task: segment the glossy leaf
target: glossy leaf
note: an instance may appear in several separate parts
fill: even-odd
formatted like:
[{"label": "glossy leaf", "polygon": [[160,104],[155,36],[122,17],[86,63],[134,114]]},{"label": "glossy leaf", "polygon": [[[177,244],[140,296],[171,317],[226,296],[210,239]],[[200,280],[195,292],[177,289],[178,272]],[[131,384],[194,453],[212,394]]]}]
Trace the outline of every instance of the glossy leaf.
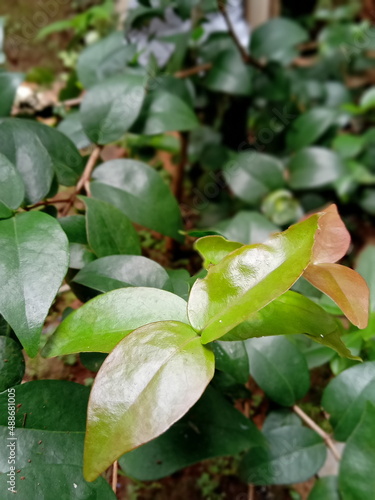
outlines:
[{"label": "glossy leaf", "polygon": [[1,97],[0,106],[0,117],[5,116],[9,116],[11,112],[15,97],[17,89],[24,79],[24,74],[20,73],[1,71],[0,69],[0,93]]},{"label": "glossy leaf", "polygon": [[290,150],[298,150],[312,144],[316,143],[318,139],[322,137],[327,131],[331,127],[337,122],[337,111],[327,108],[322,108],[316,107],[302,114],[293,122],[288,130],[287,137],[287,144]]},{"label": "glossy leaf", "polygon": [[284,186],[283,171],[283,165],[277,158],[261,153],[253,151],[238,154],[237,158],[233,160],[224,167],[224,176],[229,186],[236,196],[242,200],[252,205],[259,203],[269,192],[280,188]]},{"label": "glossy leaf", "polygon": [[313,431],[303,426],[290,425],[274,429],[266,433],[268,447],[253,448],[244,458],[240,466],[240,474],[244,481],[257,485],[265,485],[288,484],[305,481],[316,474],[323,465],[326,458],[326,448],[322,438]]},{"label": "glossy leaf", "polygon": [[136,51],[136,47],[127,43],[123,33],[120,31],[115,31],[108,36],[85,48],[81,53],[78,60],[77,67],[78,78],[82,83],[85,88],[89,88],[98,83],[115,74],[123,72],[127,63],[134,57]]},{"label": "glossy leaf", "polygon": [[198,127],[199,123],[192,107],[191,97],[184,82],[171,76],[165,76],[150,81],[147,96],[138,119],[132,128],[132,132],[142,135],[155,135],[170,131],[188,131]]},{"label": "glossy leaf", "polygon": [[210,269],[206,277],[195,282],[189,298],[188,311],[190,322],[197,331],[203,331],[201,340],[205,343],[219,338],[276,298],[286,292],[300,276],[310,261],[318,217],[313,216],[306,220],[273,237],[264,244],[248,246],[244,246],[228,255],[218,264]]},{"label": "glossy leaf", "polygon": [[225,220],[215,225],[215,228],[227,239],[240,242],[246,245],[263,242],[270,237],[272,233],[278,232],[280,229],[266,218],[258,212],[244,211],[240,211],[231,219]]},{"label": "glossy leaf", "polygon": [[128,218],[122,211],[110,204],[93,198],[81,197],[86,206],[86,222],[87,236],[89,245],[93,251],[98,257],[102,257],[120,254],[140,255],[141,251],[139,237],[131,222]]},{"label": "glossy leaf", "polygon": [[338,481],[336,476],[324,476],[326,477],[321,477],[315,482],[314,486],[309,495],[308,500],[340,500],[340,497],[338,489]]},{"label": "glossy leaf", "polygon": [[281,337],[272,337],[268,338],[263,338],[247,340],[245,343],[249,358],[251,375],[259,386],[263,389],[267,396],[279,404],[285,406],[291,406],[304,396],[308,390],[310,385],[310,378],[306,360],[300,351],[288,339]]},{"label": "glossy leaf", "polygon": [[68,241],[58,222],[51,217],[40,212],[28,212],[6,220],[0,221],[0,247],[7,250],[0,255],[0,312],[15,332],[27,352],[31,356],[35,356],[38,350],[40,336],[43,324],[48,312],[68,268]]},{"label": "glossy leaf", "polygon": [[123,160],[112,160],[101,165],[95,170],[93,177],[96,181],[91,184],[92,193],[94,197],[108,202],[114,205],[125,213],[131,221],[166,235],[181,239],[179,231],[182,227],[181,215],[178,205],[169,188],[156,171],[144,163],[134,160]]},{"label": "glossy leaf", "polygon": [[0,123],[0,150],[17,169],[21,176],[25,185],[26,193],[26,202],[31,204],[39,201],[49,193],[55,173],[60,184],[68,186],[75,185],[83,170],[83,159],[74,145],[65,135],[55,129],[34,121],[15,118],[5,118]]},{"label": "glossy leaf", "polygon": [[247,351],[243,342],[215,342],[210,344],[215,356],[215,365],[216,369],[229,373],[237,382],[244,384],[248,381],[249,375],[249,363]]},{"label": "glossy leaf", "polygon": [[121,289],[96,297],[67,317],[57,329],[47,343],[43,351],[43,355],[48,357],[79,352],[110,352],[120,340],[134,330],[149,323],[170,320],[178,321],[188,324],[186,312],[186,302],[178,296],[166,291],[140,287]]},{"label": "glossy leaf", "polygon": [[84,474],[87,480],[93,480],[121,455],[159,436],[184,415],[198,400],[214,374],[214,357],[212,352],[201,344],[200,339],[191,327],[179,322],[166,321],[147,325],[138,329],[120,342],[104,362],[96,378],[90,396],[84,457]]},{"label": "glossy leaf", "polygon": [[373,498],[375,489],[375,478],[373,473],[375,465],[375,407],[373,403],[367,403],[364,411],[357,425],[349,439],[345,447],[340,466],[339,477],[339,489],[342,500],[369,500]]},{"label": "glossy leaf", "polygon": [[251,420],[247,419],[229,403],[214,388],[208,387],[201,398],[184,417],[163,434],[154,440],[137,449],[126,454],[119,459],[120,466],[126,475],[142,481],[156,480],[168,476],[185,467],[210,458],[235,455],[256,445],[262,445],[265,440]]},{"label": "glossy leaf", "polygon": [[100,258],[88,264],[74,277],[74,281],[93,289],[103,292],[108,292],[117,289],[131,286],[136,287],[149,287],[169,290],[169,276],[165,269],[156,262],[141,256],[112,255],[112,256]]},{"label": "glossy leaf", "polygon": [[83,244],[77,243],[69,243],[69,268],[76,269],[81,269],[88,264],[96,259],[96,257],[92,251],[90,250],[88,246]]},{"label": "glossy leaf", "polygon": [[335,440],[346,441],[352,433],[359,421],[368,401],[375,404],[375,362],[367,362],[352,367],[344,371],[331,381],[324,391],[322,402],[323,407],[330,415],[330,421],[334,431]]},{"label": "glossy leaf", "polygon": [[227,240],[221,236],[208,236],[199,239],[195,242],[194,247],[202,257],[204,259],[203,266],[207,268],[218,263],[227,255],[233,251],[243,246],[242,244],[234,241]]},{"label": "glossy leaf", "polygon": [[25,363],[22,351],[17,343],[12,338],[4,336],[0,336],[0,392],[4,391],[8,388],[20,383],[23,377],[25,370]]},{"label": "glossy leaf", "polygon": [[328,149],[320,147],[305,148],[296,153],[288,163],[289,177],[289,184],[292,189],[308,189],[326,186],[339,179],[346,174],[346,169],[345,165],[337,154]]},{"label": "glossy leaf", "polygon": [[88,137],[94,142],[100,144],[107,144],[121,138],[130,128],[138,117],[145,97],[144,79],[143,75],[128,73],[127,74],[113,76],[94,86],[85,94],[80,110],[80,115],[83,128]]},{"label": "glossy leaf", "polygon": [[20,175],[12,163],[5,156],[0,153],[0,218],[5,217],[3,218],[9,217],[13,214],[13,210],[16,210],[22,203],[24,198],[25,192],[24,184]]}]

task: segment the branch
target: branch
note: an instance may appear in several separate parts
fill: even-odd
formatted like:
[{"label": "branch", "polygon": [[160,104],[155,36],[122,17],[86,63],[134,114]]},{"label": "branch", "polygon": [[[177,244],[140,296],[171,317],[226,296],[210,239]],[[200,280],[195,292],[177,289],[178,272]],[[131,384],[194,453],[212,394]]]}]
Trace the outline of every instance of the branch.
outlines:
[{"label": "branch", "polygon": [[233,26],[229,16],[225,8],[223,0],[218,0],[218,7],[226,23],[229,33],[238,49],[243,60],[245,64],[251,65],[260,70],[261,71],[265,71],[265,66],[247,52],[241,44],[236,34]]},{"label": "branch", "polygon": [[62,212],[62,216],[66,216],[73,205],[76,198],[79,193],[83,187],[86,187],[87,194],[90,195],[89,185],[89,181],[96,163],[100,156],[103,146],[96,145],[94,149],[90,155],[83,173],[81,177],[77,183],[74,191]]},{"label": "branch", "polygon": [[54,199],[41,201],[34,204],[33,205],[24,207],[24,210],[29,211],[33,209],[41,206],[45,206],[57,204],[62,203],[68,203],[70,200],[70,198],[66,199]]},{"label": "branch", "polygon": [[202,64],[194,67],[179,71],[175,73],[174,72],[174,77],[182,79],[194,75],[203,71],[207,71],[211,69],[213,65],[211,64],[213,63],[204,63]]},{"label": "branch", "polygon": [[188,159],[188,132],[180,132],[180,145],[181,143],[180,159],[179,163],[176,168],[175,173],[173,180],[172,190],[175,197],[180,204],[183,192],[183,184],[186,164]]},{"label": "branch", "polygon": [[118,461],[116,460],[113,464],[112,483],[112,489],[116,495],[118,476]]},{"label": "branch", "polygon": [[335,447],[332,438],[320,427],[297,405],[293,405],[292,409],[305,423],[321,437],[322,437],[325,442],[326,446],[330,449],[334,457],[338,461],[340,461],[340,455],[338,451]]}]

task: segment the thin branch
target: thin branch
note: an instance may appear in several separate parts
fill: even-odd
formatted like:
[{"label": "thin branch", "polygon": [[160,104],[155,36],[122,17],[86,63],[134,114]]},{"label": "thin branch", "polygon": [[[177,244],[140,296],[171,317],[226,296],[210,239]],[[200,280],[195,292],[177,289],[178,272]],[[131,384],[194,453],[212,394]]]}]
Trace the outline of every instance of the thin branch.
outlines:
[{"label": "thin branch", "polygon": [[295,413],[313,430],[324,440],[326,445],[331,451],[334,457],[338,461],[340,461],[340,455],[338,451],[335,447],[332,438],[307,415],[299,406],[295,405],[292,408]]},{"label": "thin branch", "polygon": [[201,72],[210,70],[213,66],[212,63],[204,63],[191,68],[189,68],[184,70],[178,71],[174,73],[174,77],[182,79],[197,74]]},{"label": "thin branch", "polygon": [[[90,178],[95,167],[96,163],[100,156],[103,146],[96,145],[91,154],[90,155],[83,173],[76,185],[74,192],[67,203],[62,212],[62,216],[66,216],[73,205],[78,194],[79,194],[83,187],[88,186]],[[90,192],[86,193],[90,195]]]},{"label": "thin branch", "polygon": [[83,100],[83,96],[81,96],[79,97],[70,99],[63,101],[57,103],[57,105],[61,105],[65,107],[73,107],[81,104],[82,100]]},{"label": "thin branch", "polygon": [[236,34],[232,23],[225,7],[223,0],[218,0],[218,7],[225,21],[230,35],[238,49],[243,60],[245,64],[251,65],[260,70],[265,72],[265,66],[247,52],[241,44]]},{"label": "thin branch", "polygon": [[183,184],[186,166],[188,158],[188,132],[180,132],[180,142],[181,146],[180,155],[180,159],[179,163],[176,168],[175,174],[173,180],[172,190],[174,195],[180,204],[183,192]]},{"label": "thin branch", "polygon": [[249,484],[248,487],[248,500],[254,500],[255,498],[255,488],[253,484]]},{"label": "thin branch", "polygon": [[116,495],[118,476],[118,462],[117,460],[113,463],[112,482],[112,489]]},{"label": "thin branch", "polygon": [[70,198],[66,199],[54,199],[41,201],[34,204],[30,206],[24,207],[24,210],[29,211],[33,209],[41,206],[45,206],[57,204],[62,203],[68,203],[70,200]]}]

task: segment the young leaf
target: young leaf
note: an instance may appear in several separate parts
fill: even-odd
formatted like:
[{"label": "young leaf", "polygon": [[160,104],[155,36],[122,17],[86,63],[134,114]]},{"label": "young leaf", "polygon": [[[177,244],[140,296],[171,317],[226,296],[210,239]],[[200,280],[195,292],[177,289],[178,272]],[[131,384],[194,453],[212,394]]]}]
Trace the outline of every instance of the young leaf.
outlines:
[{"label": "young leaf", "polygon": [[194,247],[201,255],[204,260],[203,265],[206,269],[213,265],[217,264],[227,255],[233,251],[243,246],[242,244],[234,241],[227,240],[221,236],[207,236],[201,238],[195,242]]},{"label": "young leaf", "polygon": [[324,391],[322,402],[322,406],[330,415],[330,422],[333,427],[335,439],[345,442],[354,430],[360,419],[366,404],[369,401],[375,404],[375,362],[367,362],[352,367],[344,371],[331,381]]},{"label": "young leaf", "polygon": [[304,396],[308,390],[310,385],[310,376],[306,361],[304,357],[297,347],[284,337],[265,337],[265,338],[246,340],[245,344],[249,357],[251,375],[257,383],[265,392],[269,398],[284,406],[291,406]]},{"label": "young leaf", "polygon": [[245,482],[260,485],[290,484],[304,481],[315,475],[323,465],[326,458],[326,448],[322,438],[310,429],[300,426],[291,425],[278,428],[265,433],[269,446],[253,448],[244,458],[240,466],[240,474]]},{"label": "young leaf", "polygon": [[357,426],[346,444],[342,458],[339,474],[339,489],[342,500],[369,500],[374,497],[375,485],[375,477],[373,472],[375,467],[375,407],[373,403],[368,402]]},{"label": "young leaf", "polygon": [[156,171],[144,163],[134,160],[125,160],[119,159],[106,162],[95,169],[93,177],[95,181],[91,185],[93,196],[114,205],[125,213],[131,221],[166,235],[181,240],[179,230],[183,228],[179,207],[169,188]]},{"label": "young leaf", "polygon": [[195,463],[215,457],[236,455],[255,446],[260,446],[265,443],[265,439],[252,421],[246,418],[227,401],[220,393],[209,386],[201,398],[186,415],[163,434],[154,440],[126,454],[119,459],[119,464],[126,475],[142,481],[153,481],[168,476],[181,469]]},{"label": "young leaf", "polygon": [[65,234],[56,220],[41,212],[27,212],[6,220],[0,221],[0,247],[4,249],[0,256],[0,312],[13,329],[29,356],[35,356],[38,350],[41,331],[50,306],[59,288],[68,268],[68,241]]},{"label": "young leaf", "polygon": [[132,125],[138,116],[142,106],[145,95],[144,80],[144,76],[139,74],[125,73],[127,74],[113,76],[94,86],[85,94],[80,110],[81,121],[85,132],[92,141],[99,144],[107,144],[121,138]]},{"label": "young leaf", "polygon": [[104,362],[96,378],[90,396],[84,457],[84,475],[87,480],[92,481],[112,463],[123,454],[159,436],[184,415],[200,397],[214,374],[214,354],[201,344],[199,337],[191,327],[179,322],[166,321],[147,325],[138,329],[120,342]]},{"label": "young leaf", "polygon": [[131,222],[128,218],[122,211],[110,204],[96,199],[84,197],[80,197],[84,202],[87,208],[86,217],[86,222],[87,236],[89,245],[93,251],[98,257],[102,257],[119,254],[125,254],[140,255],[141,251],[139,237]]},{"label": "young leaf", "polygon": [[202,342],[206,343],[219,338],[246,319],[253,313],[259,310],[287,291],[301,275],[310,261],[314,240],[314,236],[318,227],[318,216],[312,216],[306,220],[291,227],[285,232],[277,234],[264,244],[244,246],[228,255],[218,264],[210,268],[206,278],[197,280],[193,287],[189,298],[188,307],[189,318],[192,325],[197,331],[202,331]]},{"label": "young leaf", "polygon": [[61,324],[50,338],[43,350],[43,356],[50,357],[79,352],[110,352],[120,340],[134,330],[149,323],[171,320],[182,322],[188,324],[186,309],[187,303],[178,296],[163,290],[139,287],[115,290],[106,294],[96,297],[68,316]]}]

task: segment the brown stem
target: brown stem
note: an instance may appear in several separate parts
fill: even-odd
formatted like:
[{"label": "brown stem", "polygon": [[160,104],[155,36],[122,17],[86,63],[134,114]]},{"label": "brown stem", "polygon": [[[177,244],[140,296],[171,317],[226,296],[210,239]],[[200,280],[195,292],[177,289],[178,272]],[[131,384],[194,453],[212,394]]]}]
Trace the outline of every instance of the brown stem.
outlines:
[{"label": "brown stem", "polygon": [[238,49],[243,60],[245,64],[251,65],[260,70],[265,72],[265,66],[247,52],[241,44],[235,32],[233,25],[227,12],[224,4],[223,0],[218,0],[218,7],[225,21],[230,35]]},{"label": "brown stem", "polygon": [[174,77],[182,79],[194,75],[203,71],[207,71],[211,69],[213,65],[211,64],[213,63],[204,63],[194,67],[179,71],[175,73],[174,72]]},{"label": "brown stem", "polygon": [[[83,187],[88,186],[90,178],[97,162],[100,156],[103,147],[97,144],[90,155],[83,173],[76,185],[74,192],[67,203],[62,212],[62,216],[66,216],[73,205],[77,196]],[[87,194],[90,195],[89,187]]]},{"label": "brown stem", "polygon": [[118,476],[118,462],[117,460],[113,463],[112,482],[112,489],[116,495]]},{"label": "brown stem", "polygon": [[255,496],[255,488],[253,484],[249,484],[248,487],[248,500],[254,500]]},{"label": "brown stem", "polygon": [[313,430],[321,437],[322,437],[325,442],[326,446],[331,450],[332,454],[337,461],[340,461],[340,455],[338,451],[335,447],[332,438],[307,415],[299,406],[295,405],[292,408],[295,413]]},{"label": "brown stem", "polygon": [[173,181],[172,188],[174,195],[179,203],[181,202],[183,191],[183,185],[185,170],[186,165],[188,157],[188,132],[180,132],[180,141],[181,147],[179,164],[177,166]]},{"label": "brown stem", "polygon": [[25,207],[24,209],[27,211],[29,211],[35,208],[42,206],[52,205],[62,203],[68,203],[70,200],[70,198],[66,198],[68,199],[54,199],[41,201],[30,206]]},{"label": "brown stem", "polygon": [[79,96],[81,97],[74,98],[59,102],[58,105],[61,105],[65,107],[73,107],[81,104],[83,97],[84,96]]}]

